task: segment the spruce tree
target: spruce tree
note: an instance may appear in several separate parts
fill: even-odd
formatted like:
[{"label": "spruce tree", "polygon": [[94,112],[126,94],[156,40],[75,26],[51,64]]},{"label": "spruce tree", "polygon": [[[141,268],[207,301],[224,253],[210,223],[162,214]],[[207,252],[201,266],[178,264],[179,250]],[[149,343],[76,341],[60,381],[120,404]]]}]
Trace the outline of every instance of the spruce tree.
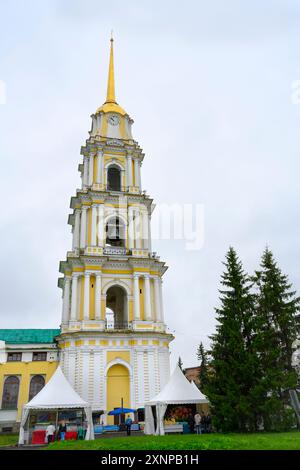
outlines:
[{"label": "spruce tree", "polygon": [[297,374],[292,365],[293,344],[300,332],[300,319],[299,314],[300,298],[296,296],[288,279],[281,271],[277,264],[271,251],[266,247],[261,260],[261,269],[255,273],[254,281],[257,288],[256,299],[256,314],[255,318],[256,324],[255,349],[259,359],[258,382],[255,389],[256,407],[262,418],[262,422],[265,430],[280,430],[289,428],[294,417],[289,407],[289,389],[296,389],[297,379]]},{"label": "spruce tree", "polygon": [[208,353],[205,349],[202,342],[201,341],[197,351],[197,357],[200,363],[199,379],[200,383],[200,387],[202,391],[203,391],[206,386],[207,381],[208,365]]},{"label": "spruce tree", "polygon": [[178,361],[178,365],[183,372],[183,363],[180,356],[179,355]]},{"label": "spruce tree", "polygon": [[250,431],[256,428],[255,415],[251,394],[256,376],[257,359],[253,350],[253,313],[254,305],[250,279],[245,273],[234,249],[230,248],[226,256],[225,271],[221,278],[220,307],[216,309],[217,321],[216,333],[211,336],[212,343],[211,352],[211,362],[205,386],[203,390],[210,402],[214,424],[217,429],[224,432],[229,431]]}]

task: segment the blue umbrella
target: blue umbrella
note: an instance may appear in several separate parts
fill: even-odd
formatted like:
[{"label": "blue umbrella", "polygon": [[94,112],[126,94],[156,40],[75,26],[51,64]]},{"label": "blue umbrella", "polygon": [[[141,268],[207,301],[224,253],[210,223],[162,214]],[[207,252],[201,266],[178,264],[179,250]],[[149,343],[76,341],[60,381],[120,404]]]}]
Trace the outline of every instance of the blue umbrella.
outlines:
[{"label": "blue umbrella", "polygon": [[126,408],[122,407],[123,408],[117,408],[108,412],[108,415],[119,415],[125,413],[137,412],[136,411],[135,409]]}]

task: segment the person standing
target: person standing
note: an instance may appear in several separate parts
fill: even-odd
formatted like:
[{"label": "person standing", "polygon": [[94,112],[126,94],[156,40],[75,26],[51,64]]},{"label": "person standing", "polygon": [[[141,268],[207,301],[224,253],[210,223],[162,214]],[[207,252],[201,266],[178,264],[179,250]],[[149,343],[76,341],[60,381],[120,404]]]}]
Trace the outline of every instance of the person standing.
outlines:
[{"label": "person standing", "polygon": [[194,418],[191,412],[188,417],[188,424],[191,435],[192,434],[194,433],[194,429],[195,425]]},{"label": "person standing", "polygon": [[201,434],[201,417],[199,413],[196,413],[194,417],[195,426],[196,432],[197,434]]},{"label": "person standing", "polygon": [[49,444],[54,441],[55,426],[50,422],[46,429],[46,436],[48,444]]},{"label": "person standing", "polygon": [[209,413],[207,413],[206,418],[206,425],[207,433],[211,433],[211,417]]},{"label": "person standing", "polygon": [[60,439],[61,441],[65,440],[66,426],[65,422],[63,421],[62,421],[59,426],[59,431],[58,429]]},{"label": "person standing", "polygon": [[128,417],[125,422],[127,434],[127,436],[130,436],[131,435],[131,431],[132,419],[129,417]]}]

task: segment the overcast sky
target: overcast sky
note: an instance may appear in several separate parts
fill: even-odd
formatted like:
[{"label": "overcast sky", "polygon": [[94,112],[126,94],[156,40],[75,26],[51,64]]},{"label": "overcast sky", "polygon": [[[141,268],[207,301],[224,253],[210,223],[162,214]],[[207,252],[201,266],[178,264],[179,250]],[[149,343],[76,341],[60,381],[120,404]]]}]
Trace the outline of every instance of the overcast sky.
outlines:
[{"label": "overcast sky", "polygon": [[181,203],[204,204],[205,211],[203,248],[197,251],[187,251],[184,241],[155,241],[153,248],[170,267],[164,277],[164,308],[166,322],[176,338],[171,347],[172,365],[181,356],[185,366],[197,365],[195,352],[200,341],[208,345],[208,336],[214,331],[219,282],[224,256],[230,244],[236,248],[247,270],[254,271],[266,243],[273,250],[279,263],[299,291],[300,281],[299,262],[300,248],[299,191],[300,105],[292,101],[292,83],[300,79],[300,1],[277,0],[241,1],[173,1],[29,0],[0,0],[0,79],[6,86],[6,103],[0,105],[1,207],[1,292],[0,319],[2,328],[38,327],[43,328],[58,328],[61,315],[61,291],[57,288],[58,266],[71,246],[70,228],[67,224],[70,198],[80,185],[78,167],[80,152],[90,129],[90,116],[105,99],[110,30],[114,29],[117,100],[135,120],[133,135],[145,152],[142,174],[143,186],[156,203]]}]

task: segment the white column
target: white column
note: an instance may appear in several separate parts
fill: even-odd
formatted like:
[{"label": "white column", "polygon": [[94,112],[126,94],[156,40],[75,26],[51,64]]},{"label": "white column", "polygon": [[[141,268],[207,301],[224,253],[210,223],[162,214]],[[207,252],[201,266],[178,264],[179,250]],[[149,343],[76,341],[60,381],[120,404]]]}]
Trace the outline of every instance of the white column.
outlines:
[{"label": "white column", "polygon": [[92,246],[96,246],[96,239],[97,221],[97,207],[96,205],[92,205],[92,219],[91,236],[91,244]]},{"label": "white column", "polygon": [[131,187],[132,185],[132,157],[133,156],[129,155],[127,157],[127,183],[128,187]]},{"label": "white column", "polygon": [[134,319],[136,320],[140,320],[140,312],[139,285],[139,277],[136,273],[134,276]]},{"label": "white column", "polygon": [[95,318],[96,320],[100,320],[101,318],[101,274],[97,274],[96,276],[96,280],[95,289],[96,289],[95,294]]},{"label": "white column", "polygon": [[145,318],[147,321],[151,321],[151,306],[150,287],[150,281],[149,276],[145,276],[144,279],[144,286],[145,290],[144,295],[144,304]]},{"label": "white column", "polygon": [[148,215],[148,251],[151,252],[152,252],[152,247],[151,230],[151,217],[152,216]]},{"label": "white column", "polygon": [[90,275],[89,273],[85,273],[84,276],[84,319],[87,320],[89,319],[89,302],[90,280]]},{"label": "white column", "polygon": [[62,323],[67,323],[69,320],[70,297],[70,277],[66,277],[65,280],[63,294],[63,306],[62,319]]},{"label": "white column", "polygon": [[136,187],[140,188],[140,184],[139,183],[140,179],[139,172],[139,161],[136,157],[136,159],[134,159],[134,166],[135,182],[135,187]]},{"label": "white column", "polygon": [[162,279],[160,279],[159,287],[160,289],[160,314],[161,322],[164,323],[164,317],[163,306],[163,302],[162,285]]},{"label": "white column", "polygon": [[73,273],[72,276],[72,285],[71,304],[71,319],[72,321],[76,321],[77,317],[77,293],[78,279],[78,275]]},{"label": "white column", "polygon": [[75,228],[73,224],[71,229],[72,237],[72,251],[74,251],[75,247],[75,236],[74,238]]},{"label": "white column", "polygon": [[98,246],[103,247],[104,245],[104,204],[99,204],[98,209],[98,225],[97,230],[98,242]]},{"label": "white column", "polygon": [[138,185],[140,189],[140,191],[142,190],[141,179],[141,163],[139,160],[138,164],[138,168],[137,166],[138,172]]},{"label": "white column", "polygon": [[96,179],[96,183],[98,184],[102,183],[102,164],[103,154],[102,150],[98,150],[98,152],[97,157],[98,155],[97,162],[97,166]]},{"label": "white column", "polygon": [[160,299],[160,279],[156,277],[154,280],[154,289],[155,305],[156,317],[156,321],[159,322],[161,321]]},{"label": "white column", "polygon": [[133,207],[131,206],[129,206],[128,211],[128,246],[131,251],[134,247],[134,226],[133,211]]},{"label": "white column", "polygon": [[81,209],[81,218],[80,237],[80,248],[85,248],[86,244],[86,236],[87,218],[87,211],[88,207],[84,206]]},{"label": "white column", "polygon": [[90,154],[89,159],[89,163],[88,180],[88,185],[91,186],[92,186],[93,182],[93,177],[94,159],[94,155],[92,154]]},{"label": "white column", "polygon": [[80,242],[80,213],[79,209],[75,209],[75,218],[74,235],[73,233],[74,241],[74,248],[77,249],[79,248]]},{"label": "white column", "polygon": [[83,174],[83,188],[86,188],[88,184],[88,157],[86,156],[84,156],[84,160],[83,165],[84,163]]},{"label": "white column", "polygon": [[142,217],[143,231],[142,229],[143,235],[143,247],[144,249],[148,249],[149,241],[149,235],[148,230],[149,226],[148,219],[148,213],[147,211],[143,211],[142,213]]},{"label": "white column", "polygon": [[141,247],[141,222],[142,222],[140,213],[139,209],[135,209],[134,212],[135,215],[134,220],[134,231],[135,245],[136,249],[140,249]]}]

